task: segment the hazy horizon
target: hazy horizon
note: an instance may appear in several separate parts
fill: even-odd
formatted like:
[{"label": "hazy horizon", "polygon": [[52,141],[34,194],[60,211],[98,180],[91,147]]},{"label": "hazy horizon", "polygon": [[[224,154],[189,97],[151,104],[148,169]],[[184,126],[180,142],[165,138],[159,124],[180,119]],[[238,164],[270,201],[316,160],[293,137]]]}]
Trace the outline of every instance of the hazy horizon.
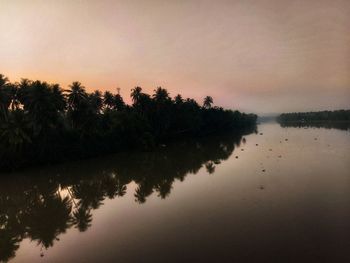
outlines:
[{"label": "hazy horizon", "polygon": [[172,2],[152,0],[146,1],[0,1],[0,29],[2,33],[0,39],[0,72],[14,82],[24,78],[59,83],[64,89],[73,81],[80,81],[90,91],[97,89],[115,91],[120,86],[122,96],[129,102],[130,89],[140,85],[145,92],[151,93],[158,86],[168,89],[172,97],[179,93],[186,97],[193,97],[200,102],[207,95],[211,95],[216,105],[265,115],[283,112],[328,110],[350,108],[350,2],[345,0],[333,1],[327,0],[293,1],[268,0],[256,1],[181,1]]}]

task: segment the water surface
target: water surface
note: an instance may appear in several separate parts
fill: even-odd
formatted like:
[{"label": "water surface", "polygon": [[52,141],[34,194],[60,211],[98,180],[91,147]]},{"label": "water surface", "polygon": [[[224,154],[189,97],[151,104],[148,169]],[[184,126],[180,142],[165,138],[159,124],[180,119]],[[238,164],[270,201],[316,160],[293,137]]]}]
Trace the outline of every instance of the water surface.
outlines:
[{"label": "water surface", "polygon": [[276,122],[259,125],[257,134],[251,131],[235,136],[219,136],[167,145],[154,152],[124,154],[43,168],[36,168],[10,175],[3,175],[0,179],[0,259],[12,262],[350,262],[350,133],[348,129],[300,127],[280,127]]}]

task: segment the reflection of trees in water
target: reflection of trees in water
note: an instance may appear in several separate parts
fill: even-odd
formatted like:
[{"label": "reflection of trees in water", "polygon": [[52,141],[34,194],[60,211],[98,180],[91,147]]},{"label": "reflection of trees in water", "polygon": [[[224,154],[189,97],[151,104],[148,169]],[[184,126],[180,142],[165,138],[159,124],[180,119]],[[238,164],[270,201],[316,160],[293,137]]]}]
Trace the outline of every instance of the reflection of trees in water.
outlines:
[{"label": "reflection of trees in water", "polygon": [[46,248],[53,246],[53,241],[57,239],[59,234],[64,233],[67,228],[71,226],[71,215],[72,207],[71,200],[67,197],[62,198],[59,194],[55,194],[44,198],[40,195],[36,196],[35,200],[32,200],[31,203],[22,219],[25,225],[25,229],[26,235],[30,237],[32,241],[33,240],[37,241],[39,245],[41,245]]},{"label": "reflection of trees in water", "polygon": [[56,191],[48,194],[48,191],[41,191],[37,184],[32,187],[20,189],[17,187],[6,189],[1,189],[0,200],[0,215],[1,219],[0,226],[0,245],[0,260],[6,261],[15,255],[14,251],[18,248],[19,242],[24,238],[29,238],[33,241],[36,241],[42,247],[47,248],[53,246],[54,240],[58,240],[59,234],[64,233],[71,225],[71,221],[72,203],[70,198],[60,196],[57,186]]},{"label": "reflection of trees in water", "polygon": [[91,210],[89,209],[85,209],[82,207],[80,207],[74,211],[73,214],[73,219],[72,221],[76,228],[78,228],[80,232],[84,232],[91,226],[92,218]]},{"label": "reflection of trees in water", "polygon": [[240,143],[244,134],[249,134],[255,130],[243,131],[241,135],[228,135],[177,143],[153,152],[124,154],[91,162],[81,163],[72,163],[61,167],[51,168],[56,170],[42,175],[38,174],[31,176],[14,176],[2,178],[0,186],[0,261],[6,261],[15,256],[15,252],[19,247],[19,243],[25,238],[35,241],[42,249],[46,249],[54,245],[54,242],[59,241],[58,236],[73,226],[83,233],[92,225],[92,210],[98,209],[106,198],[122,197],[126,194],[127,186],[132,181],[138,184],[134,194],[136,203],[144,203],[153,192],[163,199],[170,195],[173,183],[177,180],[183,181],[187,174],[195,174],[204,166],[209,175],[214,173],[216,167],[222,160],[226,160]]},{"label": "reflection of trees in water", "polygon": [[292,122],[288,121],[290,122],[279,122],[281,127],[285,128],[289,127],[302,128],[319,128],[334,129],[345,130],[350,130],[350,122],[346,122],[334,121],[335,122],[329,121],[321,121],[301,122]]}]

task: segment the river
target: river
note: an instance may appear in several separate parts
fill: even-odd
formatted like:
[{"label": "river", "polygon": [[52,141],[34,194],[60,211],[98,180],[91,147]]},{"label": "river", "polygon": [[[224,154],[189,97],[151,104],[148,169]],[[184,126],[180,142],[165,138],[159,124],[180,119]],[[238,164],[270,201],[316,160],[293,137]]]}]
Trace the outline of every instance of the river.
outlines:
[{"label": "river", "polygon": [[226,135],[173,143],[165,145],[153,152],[125,153],[101,158],[31,169],[0,177],[0,260],[14,262],[350,262],[350,130],[334,127],[288,127],[272,122],[258,125],[257,130],[234,136]]}]

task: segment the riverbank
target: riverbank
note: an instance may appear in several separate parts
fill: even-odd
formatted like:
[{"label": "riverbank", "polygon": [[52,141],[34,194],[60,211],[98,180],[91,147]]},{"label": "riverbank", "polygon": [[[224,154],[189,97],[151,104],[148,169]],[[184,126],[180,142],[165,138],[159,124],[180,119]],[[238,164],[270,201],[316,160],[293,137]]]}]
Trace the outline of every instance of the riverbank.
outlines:
[{"label": "riverbank", "polygon": [[14,170],[24,167],[83,159],[124,151],[137,150],[146,151],[173,140],[180,140],[184,138],[197,138],[225,131],[239,134],[241,130],[249,129],[255,126],[257,117],[255,114],[248,114],[213,106],[213,98],[209,96],[204,97],[202,106],[195,99],[184,98],[179,94],[172,98],[165,88],[157,87],[152,95],[142,92],[142,87],[136,87],[131,90],[132,105],[126,104],[120,93],[114,94],[107,91],[103,94],[99,91],[89,92],[80,82],[73,82],[66,91],[57,84],[51,84],[37,80],[33,81],[24,79],[19,83],[11,83],[4,76],[0,74],[0,140],[0,170]]}]

